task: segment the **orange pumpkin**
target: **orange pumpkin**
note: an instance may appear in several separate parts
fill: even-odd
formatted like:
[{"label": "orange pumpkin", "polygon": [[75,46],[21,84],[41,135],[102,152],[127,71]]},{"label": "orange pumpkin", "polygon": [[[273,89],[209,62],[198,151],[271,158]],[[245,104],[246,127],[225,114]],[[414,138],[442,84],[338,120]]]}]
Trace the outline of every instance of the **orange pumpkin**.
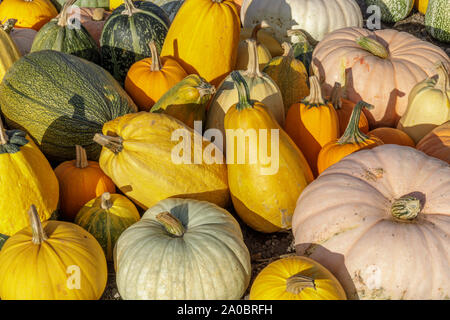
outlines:
[{"label": "orange pumpkin", "polygon": [[348,155],[357,151],[365,149],[370,149],[384,144],[382,140],[375,136],[365,134],[360,131],[358,126],[361,113],[363,108],[372,109],[373,106],[361,101],[356,104],[353,110],[351,118],[347,127],[342,137],[325,145],[318,155],[317,165],[319,174]]},{"label": "orange pumpkin", "polygon": [[428,155],[439,159],[445,161],[450,164],[450,120],[434,129],[418,142],[417,149],[427,154]]},{"label": "orange pumpkin", "polygon": [[320,85],[317,76],[310,76],[310,95],[300,102],[292,105],[287,114],[285,125],[285,130],[303,153],[316,177],[318,173],[317,164],[317,157],[322,147],[328,143],[336,140],[339,136],[339,122],[337,114],[332,104],[323,99]]},{"label": "orange pumpkin", "polygon": [[160,58],[157,51],[154,40],[149,43],[152,57],[141,60],[132,65],[127,74],[124,85],[125,89],[137,105],[141,111],[149,111],[154,104],[170,89],[179,82],[188,76],[186,72],[175,59],[168,57]]},{"label": "orange pumpkin", "polygon": [[0,21],[5,21],[9,19],[17,19],[15,26],[17,28],[31,28],[37,31],[45,24],[58,15],[58,12],[50,0],[3,0],[0,5]]},{"label": "orange pumpkin", "polygon": [[415,144],[413,140],[404,132],[400,130],[395,128],[385,127],[381,127],[373,130],[369,132],[369,135],[373,135],[377,137],[382,140],[384,144],[395,144],[405,146],[409,146],[415,148]]},{"label": "orange pumpkin", "polygon": [[232,0],[234,3],[237,9],[237,10],[239,14],[242,6],[242,4],[244,0]]},{"label": "orange pumpkin", "polygon": [[76,160],[68,161],[63,162],[54,170],[59,182],[60,188],[60,202],[61,216],[66,220],[73,221],[78,212],[88,201],[101,195],[105,192],[115,193],[116,189],[113,182],[100,168],[98,162],[87,160],[86,150],[77,144],[76,149]]}]

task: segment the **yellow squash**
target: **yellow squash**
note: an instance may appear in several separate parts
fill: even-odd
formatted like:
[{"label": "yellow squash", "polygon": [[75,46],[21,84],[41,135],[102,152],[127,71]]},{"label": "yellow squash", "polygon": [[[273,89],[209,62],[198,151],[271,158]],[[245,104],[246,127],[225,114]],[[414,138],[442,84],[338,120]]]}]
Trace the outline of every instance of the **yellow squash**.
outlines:
[{"label": "yellow squash", "polygon": [[[272,57],[282,56],[283,52],[283,49],[277,39],[276,39],[267,31],[263,29],[263,30],[258,31],[257,36],[256,34],[256,39],[268,49]],[[254,28],[242,28],[240,34],[240,40],[243,41],[251,38]],[[262,23],[266,23],[264,20]]]},{"label": "yellow squash", "polygon": [[1,82],[7,70],[11,67],[14,62],[20,58],[20,53],[15,43],[12,39],[9,34],[10,30],[13,28],[16,21],[15,19],[9,19],[5,24],[0,26],[0,82]]},{"label": "yellow squash", "polygon": [[189,0],[182,5],[176,15],[167,33],[161,53],[161,57],[170,56],[176,59],[188,74],[197,74],[206,79],[206,81],[216,86],[234,69],[236,62],[239,39],[240,27],[240,20],[234,3],[229,0]]},{"label": "yellow squash", "polygon": [[[259,64],[259,69],[262,70],[265,66],[272,58],[272,56],[270,52],[263,43],[260,42],[257,37],[258,32],[263,28],[268,27],[268,24],[264,22],[261,22],[254,27],[250,38],[256,42],[257,46],[257,52]],[[249,43],[247,39],[243,39],[239,42],[238,49],[237,61],[236,63],[235,70],[246,70],[248,66],[250,59]]]},{"label": "yellow squash", "polygon": [[229,195],[226,167],[223,156],[214,144],[205,139],[198,133],[174,118],[165,114],[141,112],[133,114],[128,114],[106,123],[103,127],[103,134],[96,134],[93,140],[103,146],[99,161],[101,169],[109,176],[125,195],[141,207],[145,209],[154,205],[159,201],[171,197],[190,198],[212,202],[222,207],[228,205]]},{"label": "yellow squash", "polygon": [[231,107],[225,115],[225,126],[227,142],[227,155],[228,177],[232,199],[235,209],[244,222],[257,231],[269,233],[291,228],[291,221],[298,197],[306,186],[314,179],[310,168],[302,153],[295,144],[282,129],[266,106],[259,102],[250,100],[247,84],[239,72],[234,71],[231,74],[239,93],[239,102]]}]

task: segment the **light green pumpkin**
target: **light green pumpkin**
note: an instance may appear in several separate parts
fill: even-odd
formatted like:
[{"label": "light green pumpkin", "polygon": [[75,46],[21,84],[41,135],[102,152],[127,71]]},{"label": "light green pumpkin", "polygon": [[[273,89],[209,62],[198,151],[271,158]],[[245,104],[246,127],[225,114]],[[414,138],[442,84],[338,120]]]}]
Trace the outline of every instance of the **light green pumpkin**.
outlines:
[{"label": "light green pumpkin", "polygon": [[[109,0],[77,0],[74,5],[78,6],[78,7],[99,8],[103,8],[106,10],[110,9],[109,8]],[[54,5],[58,11],[60,11],[64,5],[67,1],[68,0],[51,0],[51,1]]]},{"label": "light green pumpkin", "polygon": [[450,42],[450,0],[430,0],[425,17],[425,23],[427,32],[434,38],[443,42]]},{"label": "light green pumpkin", "polygon": [[414,4],[414,0],[365,0],[366,6],[374,5],[379,6],[381,10],[381,21],[389,23],[397,22],[404,19],[408,16],[412,9]]}]

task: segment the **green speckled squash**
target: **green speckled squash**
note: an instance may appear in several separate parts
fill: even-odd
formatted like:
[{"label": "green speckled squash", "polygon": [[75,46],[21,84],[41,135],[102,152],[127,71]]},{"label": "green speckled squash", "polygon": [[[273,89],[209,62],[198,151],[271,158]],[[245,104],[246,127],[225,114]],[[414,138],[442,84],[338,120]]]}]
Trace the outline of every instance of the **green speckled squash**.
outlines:
[{"label": "green speckled squash", "polygon": [[313,75],[313,72],[310,72],[310,67],[312,60],[312,54],[316,45],[319,43],[312,38],[312,37],[302,30],[291,29],[287,31],[288,36],[292,37],[292,45],[294,57],[298,60],[302,62],[309,76]]},{"label": "green speckled squash", "polygon": [[75,159],[75,148],[77,144],[85,148],[89,159],[96,161],[99,157],[101,147],[92,140],[95,133],[101,133],[103,124],[120,116],[137,110],[136,105],[110,74],[92,62],[67,54],[56,51],[46,50],[28,54],[20,59],[9,69],[0,85],[0,104],[1,112],[10,128],[18,128],[28,132],[36,142],[45,155],[51,160],[62,161]]},{"label": "green speckled squash", "polygon": [[450,43],[450,0],[430,0],[425,16],[425,23],[427,32],[434,38],[440,40],[440,41]]},{"label": "green speckled squash", "polygon": [[[79,7],[96,8],[102,8],[108,10],[109,8],[109,0],[76,0],[75,5]],[[68,0],[51,0],[51,1],[59,12],[62,8],[66,2]]]},{"label": "green speckled squash", "polygon": [[105,253],[107,261],[113,261],[113,250],[116,242],[122,232],[133,224],[140,220],[139,212],[133,203],[129,199],[122,195],[118,194],[111,194],[105,191],[101,196],[94,199],[85,204],[83,208],[78,213],[74,222],[85,229],[95,237]]},{"label": "green speckled squash", "polygon": [[391,23],[401,21],[408,16],[412,9],[414,4],[414,0],[365,0],[367,6],[376,5],[380,7],[381,11],[381,21]]},{"label": "green speckled squash", "polygon": [[112,74],[116,80],[123,84],[127,73],[132,64],[140,60],[152,56],[148,43],[154,39],[159,55],[170,24],[170,21],[165,11],[153,3],[150,2],[125,0],[123,4],[114,10],[112,14],[105,23],[100,40],[102,60],[102,66]]},{"label": "green speckled squash", "polygon": [[65,4],[59,16],[44,25],[39,31],[35,37],[30,51],[33,52],[44,50],[51,50],[60,51],[80,57],[98,64],[100,61],[100,55],[95,41],[79,20],[74,18],[72,19],[69,18],[69,11],[76,0],[68,0]]}]

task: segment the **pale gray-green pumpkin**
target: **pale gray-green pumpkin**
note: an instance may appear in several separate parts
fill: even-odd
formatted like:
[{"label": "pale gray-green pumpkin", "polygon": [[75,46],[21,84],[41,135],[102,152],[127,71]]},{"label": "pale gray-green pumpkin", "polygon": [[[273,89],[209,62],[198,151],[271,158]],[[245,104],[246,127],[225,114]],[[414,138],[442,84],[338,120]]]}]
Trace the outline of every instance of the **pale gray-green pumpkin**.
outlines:
[{"label": "pale gray-green pumpkin", "polygon": [[188,199],[170,198],[162,201],[147,210],[140,220],[124,231],[119,238],[114,249],[114,259],[117,287],[122,298],[126,300],[206,300],[216,300],[241,299],[248,286],[251,274],[251,265],[249,252],[243,241],[242,232],[236,219],[224,209],[208,202]]}]

